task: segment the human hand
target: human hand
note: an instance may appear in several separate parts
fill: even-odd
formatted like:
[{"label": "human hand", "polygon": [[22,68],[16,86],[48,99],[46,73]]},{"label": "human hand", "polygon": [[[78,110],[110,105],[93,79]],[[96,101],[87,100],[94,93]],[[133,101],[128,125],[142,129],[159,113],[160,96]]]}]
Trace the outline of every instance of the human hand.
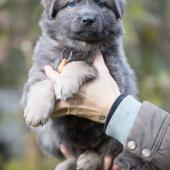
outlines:
[{"label": "human hand", "polygon": [[[117,84],[113,79],[110,74],[108,69],[105,64],[104,61],[103,57],[101,53],[98,53],[95,58],[93,64],[96,68],[98,72],[98,75],[96,79],[89,82],[85,84],[81,87],[79,92],[75,97],[71,98],[66,101],[60,101],[56,103],[56,105],[55,110],[51,117],[58,117],[66,115],[73,115],[86,118],[95,121],[102,123],[104,123],[108,113],[113,103],[120,94],[120,92]],[[61,76],[58,72],[54,70],[49,66],[45,66],[45,72],[47,77],[52,81],[54,81]]]}]

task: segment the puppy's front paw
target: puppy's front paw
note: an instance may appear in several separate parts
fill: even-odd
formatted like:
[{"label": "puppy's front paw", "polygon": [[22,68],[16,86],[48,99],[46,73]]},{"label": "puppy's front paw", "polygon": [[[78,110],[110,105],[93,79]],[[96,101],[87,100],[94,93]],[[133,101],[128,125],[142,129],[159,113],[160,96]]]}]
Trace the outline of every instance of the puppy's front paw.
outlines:
[{"label": "puppy's front paw", "polygon": [[64,77],[62,78],[58,81],[55,82],[54,89],[56,97],[56,99],[65,100],[69,98],[73,97],[73,95],[77,93],[79,90],[79,86],[78,82],[77,82],[73,79],[71,80],[70,78],[66,78]]},{"label": "puppy's front paw", "polygon": [[71,157],[72,158],[69,158],[62,162],[58,164],[55,170],[75,170],[76,168],[76,162],[75,158]]},{"label": "puppy's front paw", "polygon": [[36,127],[44,124],[48,121],[50,114],[53,110],[55,100],[54,96],[53,85],[49,82],[41,82],[41,84],[38,84],[33,87],[28,95],[28,101],[24,111],[24,117],[26,122],[28,126]]},{"label": "puppy's front paw", "polygon": [[24,117],[26,122],[28,126],[37,127],[37,126],[45,124],[48,120],[49,119],[50,107],[52,107],[48,105],[48,104],[40,102],[39,100],[38,102],[34,103],[30,102],[30,103],[26,105],[24,112]]},{"label": "puppy's front paw", "polygon": [[89,151],[84,152],[83,154],[81,154],[77,160],[77,168],[75,169],[80,170],[96,170],[101,169],[102,165],[102,161],[100,156],[97,153]]}]

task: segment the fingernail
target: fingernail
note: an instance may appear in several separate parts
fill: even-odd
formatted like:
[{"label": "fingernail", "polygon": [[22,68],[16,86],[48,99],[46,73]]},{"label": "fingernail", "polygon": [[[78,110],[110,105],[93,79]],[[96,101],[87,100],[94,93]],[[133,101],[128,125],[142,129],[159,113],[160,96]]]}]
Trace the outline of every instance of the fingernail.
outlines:
[{"label": "fingernail", "polygon": [[51,66],[46,65],[45,67],[44,65],[44,70],[50,69],[48,68]]}]

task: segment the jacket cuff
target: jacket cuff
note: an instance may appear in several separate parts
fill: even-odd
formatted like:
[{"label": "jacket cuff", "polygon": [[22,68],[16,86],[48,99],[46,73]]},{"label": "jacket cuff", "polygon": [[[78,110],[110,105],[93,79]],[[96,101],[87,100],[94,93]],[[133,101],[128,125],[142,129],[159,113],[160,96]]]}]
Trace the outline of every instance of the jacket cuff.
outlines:
[{"label": "jacket cuff", "polygon": [[115,101],[112,106],[107,116],[106,121],[104,126],[105,132],[106,130],[106,129],[112,117],[119,105],[128,95],[126,94],[121,94]]},{"label": "jacket cuff", "polygon": [[130,133],[129,134],[125,148],[129,150],[131,153],[144,160],[150,162],[157,158],[156,157],[157,153],[160,152],[160,147],[164,137],[164,135],[166,131],[170,121],[168,118],[168,113],[165,112],[148,102],[144,102],[141,107],[139,113],[139,114]]},{"label": "jacket cuff", "polygon": [[130,152],[125,149],[115,158],[114,163],[114,164],[118,165],[121,169],[126,170],[151,170],[150,165],[142,160],[143,159],[138,158],[134,155],[130,153]]},{"label": "jacket cuff", "polygon": [[[107,135],[117,139],[117,140],[123,144],[127,143],[126,142],[126,140],[129,134],[137,116],[140,108],[141,107],[141,103],[139,102],[131,96],[130,95],[125,97],[124,95],[122,96],[120,96],[113,105],[107,119],[106,123],[106,127],[105,132]],[[119,103],[118,105],[116,104]]]}]

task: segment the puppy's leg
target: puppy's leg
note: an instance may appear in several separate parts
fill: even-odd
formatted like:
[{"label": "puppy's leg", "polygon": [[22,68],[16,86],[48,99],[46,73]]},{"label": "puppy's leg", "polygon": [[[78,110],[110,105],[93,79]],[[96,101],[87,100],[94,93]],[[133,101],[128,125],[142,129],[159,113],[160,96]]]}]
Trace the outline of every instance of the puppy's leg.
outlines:
[{"label": "puppy's leg", "polygon": [[56,97],[58,99],[65,100],[68,98],[73,97],[73,94],[75,94],[78,92],[81,85],[88,80],[90,80],[96,77],[97,75],[97,71],[94,66],[88,64],[88,63],[81,61],[76,61],[70,63],[65,66],[63,71],[61,74],[60,78],[56,80],[54,88]]},{"label": "puppy's leg", "polygon": [[62,162],[58,164],[55,170],[76,170],[76,159],[74,157],[70,157],[72,158],[69,158]]},{"label": "puppy's leg", "polygon": [[[104,49],[103,53],[105,62],[108,68],[111,75],[117,83],[119,87],[121,93],[125,93],[131,95],[132,95],[135,97],[137,97],[138,92],[136,83],[136,79],[135,75],[128,62],[124,53],[124,50],[121,44],[114,45],[113,43],[112,47]],[[121,41],[117,41],[118,44]],[[114,47],[118,46],[117,47],[117,48]]]},{"label": "puppy's leg", "polygon": [[79,156],[79,158],[77,160],[77,170],[101,170],[102,168],[102,158],[96,153],[91,151],[87,151],[85,152]]},{"label": "puppy's leg", "polygon": [[48,80],[43,80],[45,81],[41,81],[35,84],[31,87],[29,92],[28,94],[28,98],[26,106],[24,112],[24,116],[26,123],[30,126],[37,127],[37,126],[45,124],[48,121],[50,113],[53,111],[54,103],[55,103],[55,99],[53,87],[53,83],[52,82]]}]

